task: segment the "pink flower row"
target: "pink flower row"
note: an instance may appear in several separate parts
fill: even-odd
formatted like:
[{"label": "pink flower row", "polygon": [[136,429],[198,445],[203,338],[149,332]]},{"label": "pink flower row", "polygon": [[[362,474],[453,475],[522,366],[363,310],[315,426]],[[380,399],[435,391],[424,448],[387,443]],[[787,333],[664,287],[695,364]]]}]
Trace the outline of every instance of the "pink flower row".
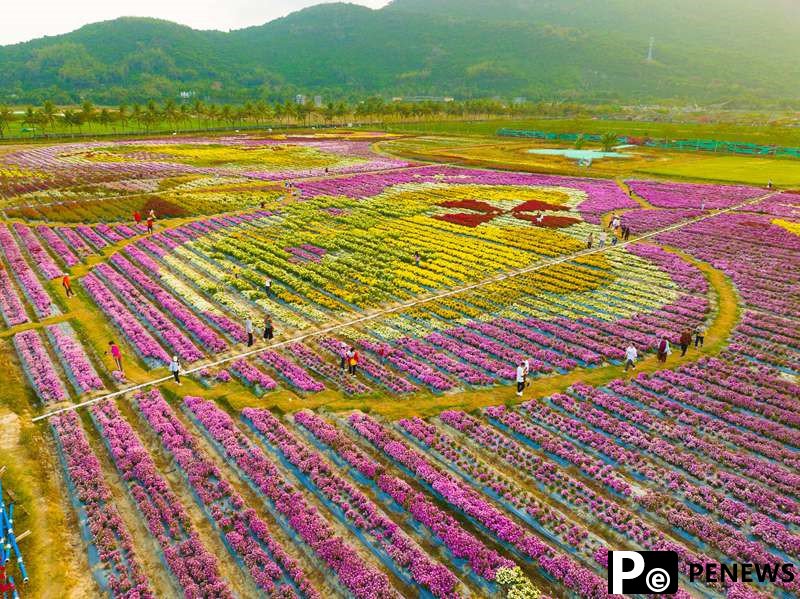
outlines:
[{"label": "pink flower row", "polygon": [[167,364],[171,358],[144,327],[114,295],[96,275],[90,273],[82,279],[82,283],[87,292],[118,329],[131,343],[141,357],[152,364],[156,363]]},{"label": "pink flower row", "polygon": [[46,318],[57,312],[57,308],[53,304],[48,294],[24,258],[13,237],[5,225],[0,224],[0,249],[8,262],[24,294],[33,304],[37,315],[41,318]]},{"label": "pink flower row", "polygon": [[112,401],[95,404],[91,409],[92,417],[108,448],[113,461],[146,522],[148,528],[160,547],[169,570],[186,597],[232,597],[232,593],[220,576],[217,560],[201,542],[182,503],[170,489],[168,484],[158,471],[148,451],[142,444],[140,439]]},{"label": "pink flower row", "polygon": [[43,404],[69,400],[69,395],[56,370],[38,332],[34,330],[27,330],[13,336],[13,343],[20,358],[23,369],[29,380],[33,389]]},{"label": "pink flower row", "polygon": [[514,568],[514,563],[488,547],[476,537],[465,530],[457,520],[426,497],[425,493],[416,491],[402,479],[391,474],[375,460],[369,456],[343,433],[317,415],[309,411],[302,411],[294,415],[295,422],[307,430],[316,438],[348,463],[359,473],[367,478],[381,491],[387,494],[416,521],[424,525],[439,539],[455,558],[466,559],[473,573],[484,580],[493,581],[499,568]]},{"label": "pink flower row", "polygon": [[[267,458],[262,450],[251,442],[234,424],[228,415],[212,406],[204,406],[198,415],[204,427],[215,441],[220,444],[226,455],[241,471],[266,497],[277,512],[285,518],[288,524],[313,551],[315,555],[335,573],[340,583],[357,597],[367,596],[371,591],[381,597],[381,590],[388,591],[392,588],[385,576],[369,567],[342,537],[337,536],[334,530],[319,511],[291,484]],[[258,411],[248,408],[243,411],[243,415],[257,431],[260,423]]]},{"label": "pink flower row", "polygon": [[369,536],[373,545],[380,547],[380,551],[395,562],[400,569],[406,571],[417,585],[426,588],[436,597],[458,597],[456,590],[459,581],[448,569],[429,557],[408,535],[381,511],[371,500],[343,478],[336,474],[328,463],[322,456],[292,434],[268,411],[261,409],[258,413],[258,429],[265,440],[301,472],[307,476],[312,484],[331,502],[336,506],[349,524]]},{"label": "pink flower row", "polygon": [[78,395],[92,391],[105,389],[105,385],[99,377],[95,369],[69,323],[62,323],[46,327],[46,333],[62,365]]},{"label": "pink flower row", "polygon": [[132,539],[114,503],[112,494],[105,480],[99,461],[90,446],[75,411],[51,417],[50,423],[62,457],[67,479],[73,488],[74,499],[86,515],[86,520],[92,543],[98,551],[100,560],[104,565],[107,584],[112,597],[148,599],[155,597],[140,561],[134,552]]}]

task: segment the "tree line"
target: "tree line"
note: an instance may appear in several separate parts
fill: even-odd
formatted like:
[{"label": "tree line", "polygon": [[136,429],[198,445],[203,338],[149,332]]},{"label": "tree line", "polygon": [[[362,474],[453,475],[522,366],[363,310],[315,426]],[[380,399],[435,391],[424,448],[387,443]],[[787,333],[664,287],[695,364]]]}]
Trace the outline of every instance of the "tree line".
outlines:
[{"label": "tree line", "polygon": [[0,137],[8,136],[13,127],[23,133],[44,134],[57,132],[82,133],[100,128],[106,131],[123,132],[194,128],[282,125],[340,125],[352,123],[398,122],[446,118],[463,119],[485,119],[499,117],[552,116],[569,116],[609,114],[618,108],[554,102],[545,103],[511,102],[496,99],[456,101],[431,100],[415,101],[387,101],[379,97],[370,97],[352,104],[342,101],[332,101],[319,105],[310,100],[299,102],[293,100],[271,103],[264,101],[246,102],[239,105],[206,103],[201,100],[175,102],[172,98],[159,104],[153,100],[143,104],[120,104],[116,107],[98,106],[87,100],[79,106],[60,107],[51,101],[44,101],[41,106],[29,106],[23,110],[15,110],[8,106],[0,106]]}]

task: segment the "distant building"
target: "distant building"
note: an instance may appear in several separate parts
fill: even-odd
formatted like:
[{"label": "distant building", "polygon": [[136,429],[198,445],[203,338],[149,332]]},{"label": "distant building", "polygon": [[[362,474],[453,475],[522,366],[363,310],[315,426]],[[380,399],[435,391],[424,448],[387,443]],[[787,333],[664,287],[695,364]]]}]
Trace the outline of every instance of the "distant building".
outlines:
[{"label": "distant building", "polygon": [[320,95],[315,95],[314,98],[314,106],[318,108],[324,107],[323,106],[323,97]]},{"label": "distant building", "polygon": [[454,101],[454,97],[444,96],[412,96],[408,97],[394,97],[393,100],[395,102],[408,102],[412,103],[427,102],[441,102],[448,103]]},{"label": "distant building", "polygon": [[513,105],[518,106],[526,104],[528,98],[524,97],[514,97],[512,101]]},{"label": "distant building", "polygon": [[306,96],[302,94],[297,94],[295,97],[295,103],[298,105],[302,105],[306,104],[306,100],[307,100]]}]

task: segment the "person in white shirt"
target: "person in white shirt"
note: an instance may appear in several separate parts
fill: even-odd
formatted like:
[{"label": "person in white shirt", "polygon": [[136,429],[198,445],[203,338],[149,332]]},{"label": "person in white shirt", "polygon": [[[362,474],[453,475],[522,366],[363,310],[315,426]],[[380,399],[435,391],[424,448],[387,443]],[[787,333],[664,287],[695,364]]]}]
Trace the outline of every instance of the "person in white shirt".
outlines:
[{"label": "person in white shirt", "polygon": [[169,369],[172,374],[177,385],[181,385],[180,376],[179,377],[180,370],[180,366],[178,356],[174,355],[169,365]]},{"label": "person in white shirt", "polygon": [[638,358],[638,353],[636,349],[632,343],[628,345],[625,351],[625,366],[624,370],[626,371],[630,368],[636,368],[636,362]]},{"label": "person in white shirt", "polygon": [[266,278],[264,286],[265,286],[265,290],[267,297],[271,297],[272,295],[272,282],[270,277]]},{"label": "person in white shirt", "polygon": [[599,236],[599,242],[598,246],[602,249],[605,245],[607,237],[607,235],[606,231],[602,231]]},{"label": "person in white shirt", "polygon": [[254,334],[253,324],[250,316],[247,316],[245,323],[245,328],[247,335],[247,343],[248,347],[252,346],[254,341],[253,332]]},{"label": "person in white shirt", "polygon": [[516,371],[517,396],[522,396],[525,385],[525,379],[526,375],[525,371],[525,367],[523,363],[521,363],[517,366]]}]

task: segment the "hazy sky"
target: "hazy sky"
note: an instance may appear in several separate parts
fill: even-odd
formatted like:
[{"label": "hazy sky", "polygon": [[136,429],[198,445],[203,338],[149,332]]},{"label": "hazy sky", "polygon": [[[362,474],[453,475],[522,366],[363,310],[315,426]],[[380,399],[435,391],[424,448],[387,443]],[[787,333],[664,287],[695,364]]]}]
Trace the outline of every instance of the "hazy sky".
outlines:
[{"label": "hazy sky", "polygon": [[[261,24],[307,6],[319,4],[324,0],[138,0],[134,2],[118,0],[34,0],[30,2],[13,2],[13,7],[4,10],[0,27],[0,45],[11,44],[44,36],[65,33],[89,23],[112,19],[122,16],[144,16],[160,18],[180,23],[199,29],[211,29],[228,30]],[[389,0],[348,0],[352,2],[376,8],[387,4]]]}]

